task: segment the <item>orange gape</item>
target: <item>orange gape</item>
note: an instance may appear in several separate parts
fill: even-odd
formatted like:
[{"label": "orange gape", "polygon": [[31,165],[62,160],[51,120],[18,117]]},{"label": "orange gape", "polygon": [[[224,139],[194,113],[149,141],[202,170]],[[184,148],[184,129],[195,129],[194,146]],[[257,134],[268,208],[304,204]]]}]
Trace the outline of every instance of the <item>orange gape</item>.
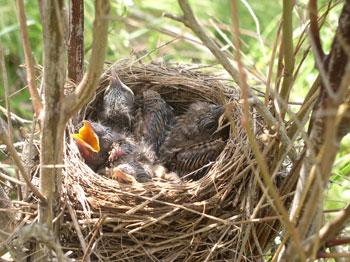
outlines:
[{"label": "orange gape", "polygon": [[93,152],[98,153],[100,150],[99,138],[98,137],[93,130],[91,123],[87,121],[83,121],[83,126],[79,129],[79,133],[77,134],[73,134],[72,137],[76,140],[78,145],[82,146],[89,149]]},{"label": "orange gape", "polygon": [[110,150],[111,150],[113,141],[117,139],[118,134],[114,132],[109,128],[96,122],[86,120],[81,123],[83,124],[78,133],[72,135],[72,137],[75,141],[79,150],[80,154],[88,166],[95,171],[99,170],[100,168],[104,168],[107,162]]}]

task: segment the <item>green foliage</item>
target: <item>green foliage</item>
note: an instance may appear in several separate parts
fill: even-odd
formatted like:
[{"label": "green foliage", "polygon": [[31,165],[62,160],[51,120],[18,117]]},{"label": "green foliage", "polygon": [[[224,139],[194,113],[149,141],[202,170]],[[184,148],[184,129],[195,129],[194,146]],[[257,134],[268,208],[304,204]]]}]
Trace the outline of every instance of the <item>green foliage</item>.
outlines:
[{"label": "green foliage", "polygon": [[[10,94],[12,94],[10,98],[11,106],[15,112],[27,118],[31,118],[32,113],[31,106],[29,103],[29,94],[25,88],[25,72],[20,65],[24,65],[24,57],[19,30],[19,24],[17,18],[15,1],[0,0],[0,40],[5,52],[5,60],[8,73],[8,78],[10,89]],[[42,27],[40,21],[40,16],[38,10],[37,4],[30,4],[29,2],[34,3],[31,1],[27,1],[25,6],[26,8],[27,22],[29,37],[34,55],[37,63],[42,64]],[[4,105],[3,95],[4,96],[3,82],[1,80],[0,99],[0,104]]]},{"label": "green foliage", "polygon": [[347,135],[343,140],[336,160],[333,167],[331,181],[327,195],[325,201],[325,209],[333,209],[342,208],[347,205],[350,201],[350,182],[349,178],[350,174],[350,135]]}]

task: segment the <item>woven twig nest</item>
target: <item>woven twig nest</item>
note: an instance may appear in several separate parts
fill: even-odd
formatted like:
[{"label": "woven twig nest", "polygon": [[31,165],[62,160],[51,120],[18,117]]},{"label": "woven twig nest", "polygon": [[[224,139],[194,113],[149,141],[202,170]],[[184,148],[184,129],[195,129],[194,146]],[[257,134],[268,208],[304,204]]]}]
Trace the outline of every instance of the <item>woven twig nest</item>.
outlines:
[{"label": "woven twig nest", "polygon": [[[97,174],[84,164],[73,141],[68,144],[65,157],[64,182],[64,198],[75,211],[80,230],[86,244],[85,253],[90,253],[92,257],[105,261],[210,261],[233,260],[238,257],[243,244],[259,237],[253,229],[255,236],[244,228],[245,222],[258,202],[261,194],[253,172],[256,167],[244,130],[241,125],[241,109],[238,102],[239,92],[233,87],[211,74],[186,66],[176,66],[157,64],[144,65],[139,63],[119,62],[110,70],[117,70],[120,79],[132,89],[136,95],[145,89],[153,89],[160,93],[164,99],[174,107],[177,114],[181,114],[190,103],[200,100],[220,104],[229,102],[234,105],[230,115],[231,132],[226,147],[214,163],[210,163],[208,173],[198,181],[184,181],[176,183],[159,180],[142,184],[127,185]],[[84,251],[77,236],[77,230],[68,213],[62,228],[61,242],[66,249],[76,251],[76,256],[83,256]],[[83,114],[93,119],[95,115],[95,107],[108,83],[108,71],[94,99],[85,109]],[[251,260],[244,256],[254,254],[254,249],[249,243],[242,252],[243,258]],[[261,132],[261,123],[253,116],[256,133]]]}]

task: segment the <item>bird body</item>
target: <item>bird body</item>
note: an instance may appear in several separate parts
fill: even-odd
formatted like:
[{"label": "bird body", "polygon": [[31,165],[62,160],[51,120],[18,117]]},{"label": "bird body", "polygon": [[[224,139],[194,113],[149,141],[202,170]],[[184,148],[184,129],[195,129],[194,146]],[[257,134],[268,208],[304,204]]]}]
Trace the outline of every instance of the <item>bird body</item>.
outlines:
[{"label": "bird body", "polygon": [[114,140],[110,154],[109,159],[108,158],[111,168],[111,177],[121,182],[126,182],[128,183],[134,179],[138,182],[146,182],[152,180],[152,173],[148,167],[148,166],[152,166],[156,158],[154,153],[150,147],[146,144],[142,142],[138,143],[130,136],[126,136],[125,134],[118,139]]},{"label": "bird body", "polygon": [[214,132],[217,130],[219,117],[223,114],[224,110],[223,106],[216,105],[205,102],[196,102],[191,104],[187,111],[182,115],[178,116],[175,120],[176,122],[170,133],[168,134],[166,139],[164,143],[163,150],[167,148],[181,147],[185,147],[189,145],[203,142],[208,140],[212,140],[221,136],[221,135]]},{"label": "bird body", "polygon": [[154,153],[148,145],[142,142],[138,143],[132,136],[124,134],[120,134],[113,142],[112,148],[110,152],[109,159],[110,164],[115,165],[122,163],[131,158],[137,160],[137,161],[154,162],[156,157]]},{"label": "bird body", "polygon": [[216,132],[218,128],[220,116],[224,113],[224,106],[216,105],[205,102],[195,102],[189,106],[188,110],[182,115],[176,117],[175,124],[166,137],[164,144],[160,147],[161,162],[165,164],[170,170],[178,172],[180,176],[181,176],[194,171],[206,164],[216,159],[224,147],[225,143],[224,141],[226,137],[222,132]]},{"label": "bird body", "polygon": [[102,111],[98,115],[98,117],[101,122],[119,130],[130,130],[132,125],[133,116],[134,110],[134,94],[132,90],[121,81],[115,71],[111,69],[111,83],[104,92],[103,103]]},{"label": "bird body", "polygon": [[136,182],[142,183],[151,181],[155,178],[161,179],[174,182],[179,182],[180,180],[177,174],[173,172],[168,172],[166,168],[162,165],[137,161],[130,159],[130,161],[118,165],[112,168],[111,172],[111,176],[118,181],[123,183],[132,184]]},{"label": "bird body", "polygon": [[177,153],[174,159],[172,164],[176,167],[177,172],[181,175],[184,175],[195,170],[199,169],[210,162],[210,161],[214,161],[221,152],[225,146],[225,142],[221,138],[213,141],[199,143],[185,148]]},{"label": "bird body", "polygon": [[143,99],[141,108],[138,112],[135,130],[135,135],[138,141],[142,140],[149,144],[158,157],[159,155],[159,150],[165,139],[165,134],[169,131],[170,127],[174,124],[174,111],[172,107],[164,101],[158,92],[151,90],[147,90],[143,92]]},{"label": "bird body", "polygon": [[111,171],[111,177],[119,182],[123,183],[130,184],[137,182],[143,183],[151,181],[152,177],[152,173],[140,162],[136,161],[131,161],[115,166]]}]

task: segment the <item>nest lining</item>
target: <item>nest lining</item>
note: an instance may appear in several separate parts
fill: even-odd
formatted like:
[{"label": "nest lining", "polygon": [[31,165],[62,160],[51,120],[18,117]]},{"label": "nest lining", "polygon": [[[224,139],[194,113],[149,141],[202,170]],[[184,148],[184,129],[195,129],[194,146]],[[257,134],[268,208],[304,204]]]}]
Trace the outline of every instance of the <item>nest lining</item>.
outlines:
[{"label": "nest lining", "polygon": [[[241,109],[238,102],[239,92],[231,86],[227,86],[213,75],[193,69],[188,70],[185,66],[154,64],[131,64],[128,60],[115,64],[111,70],[117,70],[120,79],[133,90],[137,97],[145,89],[150,88],[160,93],[165,100],[172,105],[177,115],[181,114],[191,103],[199,100],[219,104],[231,102],[234,106],[231,112],[231,134],[226,146],[215,162],[210,164],[209,172],[198,181],[183,181],[179,183],[173,183],[159,179],[149,183],[131,185],[121,184],[114,180],[94,173],[80,158],[77,148],[73,142],[68,143],[65,158],[63,197],[74,207],[83,236],[92,243],[91,252],[96,259],[111,261],[146,261],[150,260],[181,261],[195,261],[233,259],[236,255],[242,240],[242,226],[239,222],[245,220],[249,215],[249,210],[259,201],[259,192],[252,174],[255,164],[245,133],[241,125]],[[65,220],[61,242],[69,250],[77,250],[76,257],[81,256],[83,252],[68,213]],[[83,111],[87,119],[96,119],[95,105],[101,101],[103,91],[109,83],[107,70],[94,99]],[[262,125],[257,119],[254,125],[260,130]],[[256,189],[256,197],[249,194]],[[97,229],[99,234],[91,234]]]}]

